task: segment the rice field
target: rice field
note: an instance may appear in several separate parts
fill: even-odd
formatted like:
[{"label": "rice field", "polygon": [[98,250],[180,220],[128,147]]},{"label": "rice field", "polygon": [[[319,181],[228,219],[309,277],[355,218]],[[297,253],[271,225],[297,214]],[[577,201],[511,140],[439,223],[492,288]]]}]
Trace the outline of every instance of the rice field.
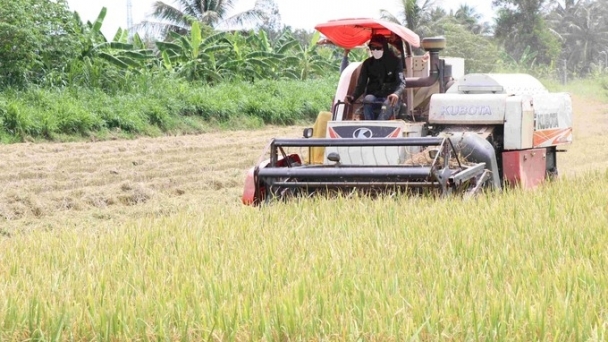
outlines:
[{"label": "rice field", "polygon": [[256,161],[269,136],[299,135],[301,128],[270,128],[260,131],[214,133],[198,136],[66,144],[29,144],[2,146],[0,173],[4,186],[0,200],[0,340],[61,341],[65,340],[318,341],[428,341],[440,340],[545,341],[608,341],[608,249],[608,175],[607,104],[576,97],[575,144],[559,157],[561,179],[534,191],[511,190],[483,195],[469,200],[389,197],[373,200],[365,198],[312,199],[273,204],[261,209],[240,206],[239,199],[244,171]]}]

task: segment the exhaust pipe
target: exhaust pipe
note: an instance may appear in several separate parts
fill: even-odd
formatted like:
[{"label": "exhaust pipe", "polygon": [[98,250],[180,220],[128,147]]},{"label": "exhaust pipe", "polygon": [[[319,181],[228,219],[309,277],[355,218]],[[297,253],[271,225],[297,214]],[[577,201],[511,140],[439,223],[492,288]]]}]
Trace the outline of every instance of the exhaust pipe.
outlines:
[{"label": "exhaust pipe", "polygon": [[421,44],[424,50],[428,51],[430,56],[430,71],[428,77],[414,77],[406,78],[406,88],[413,88],[428,87],[444,77],[443,73],[444,69],[443,61],[439,60],[439,52],[445,48],[446,44],[446,39],[443,37],[432,37],[430,38],[424,38]]}]

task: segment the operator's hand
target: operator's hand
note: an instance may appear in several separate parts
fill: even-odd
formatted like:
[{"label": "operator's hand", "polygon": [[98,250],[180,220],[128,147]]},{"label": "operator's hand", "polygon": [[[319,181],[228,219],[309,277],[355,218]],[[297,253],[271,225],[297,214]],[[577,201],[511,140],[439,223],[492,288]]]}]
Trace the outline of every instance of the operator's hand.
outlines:
[{"label": "operator's hand", "polygon": [[352,104],[354,101],[354,99],[352,95],[347,95],[345,98],[345,102],[349,104]]},{"label": "operator's hand", "polygon": [[392,106],[396,105],[399,99],[399,97],[395,94],[390,94],[387,99],[389,100],[389,104]]}]

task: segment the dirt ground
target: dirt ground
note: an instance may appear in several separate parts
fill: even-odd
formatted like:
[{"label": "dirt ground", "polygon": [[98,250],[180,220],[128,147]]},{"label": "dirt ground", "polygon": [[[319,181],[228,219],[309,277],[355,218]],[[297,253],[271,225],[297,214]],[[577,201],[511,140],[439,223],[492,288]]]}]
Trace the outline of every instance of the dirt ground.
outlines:
[{"label": "dirt ground", "polygon": [[[14,229],[58,228],[122,223],[127,220],[147,215],[169,215],[185,207],[202,208],[213,205],[240,206],[240,197],[246,170],[257,162],[270,137],[299,137],[303,127],[268,127],[262,130],[221,132],[190,136],[177,136],[96,142],[64,143],[28,143],[0,146],[0,182],[3,186],[0,196],[0,233],[9,234]],[[560,154],[558,164],[562,175],[573,176],[592,170],[608,168],[608,105],[574,96],[575,120],[575,141],[567,153]]]}]

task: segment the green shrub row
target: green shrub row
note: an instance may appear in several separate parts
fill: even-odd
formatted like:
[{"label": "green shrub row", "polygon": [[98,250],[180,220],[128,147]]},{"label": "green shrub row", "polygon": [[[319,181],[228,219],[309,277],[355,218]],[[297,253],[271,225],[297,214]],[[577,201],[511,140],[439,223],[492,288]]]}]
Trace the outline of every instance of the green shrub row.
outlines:
[{"label": "green shrub row", "polygon": [[268,80],[251,83],[224,83],[213,87],[194,84],[170,78],[159,78],[145,81],[146,87],[139,87],[130,93],[108,94],[99,90],[80,88],[43,88],[20,91],[8,90],[0,93],[0,139],[4,142],[22,141],[29,138],[51,140],[84,137],[92,135],[100,136],[112,132],[134,135],[155,135],[178,131],[199,132],[210,126],[250,127],[265,124],[287,125],[314,120],[318,112],[329,109],[333,96],[337,79],[330,78],[304,81],[286,80]]}]

